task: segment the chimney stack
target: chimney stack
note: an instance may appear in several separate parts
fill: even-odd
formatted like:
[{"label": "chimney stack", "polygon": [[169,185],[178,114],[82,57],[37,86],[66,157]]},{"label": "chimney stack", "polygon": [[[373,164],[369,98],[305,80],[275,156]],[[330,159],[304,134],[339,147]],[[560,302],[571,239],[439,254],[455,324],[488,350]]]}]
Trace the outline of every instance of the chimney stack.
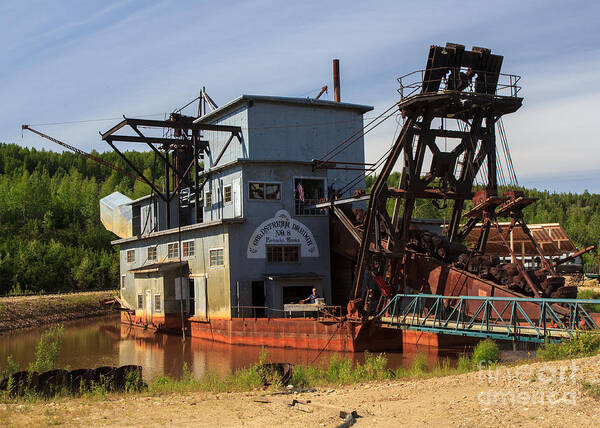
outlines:
[{"label": "chimney stack", "polygon": [[341,102],[340,85],[339,64],[339,59],[333,59],[333,75],[334,97],[334,101],[336,102]]}]

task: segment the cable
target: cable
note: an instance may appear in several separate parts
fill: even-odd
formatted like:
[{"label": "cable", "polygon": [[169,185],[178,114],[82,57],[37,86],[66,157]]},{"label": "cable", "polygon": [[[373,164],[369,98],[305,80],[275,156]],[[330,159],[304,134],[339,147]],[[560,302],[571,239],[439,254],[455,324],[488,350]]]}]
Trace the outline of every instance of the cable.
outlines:
[{"label": "cable", "polygon": [[[31,124],[28,126],[50,126],[55,125],[72,124],[81,123],[98,122],[107,121],[122,120],[124,117],[114,117],[116,118],[94,119],[90,119],[70,121],[59,122],[43,123]],[[139,117],[151,117],[160,116],[164,113],[158,113],[156,114],[151,114],[136,116]]]},{"label": "cable", "polygon": [[[383,112],[370,122],[362,127],[362,128],[358,130],[344,140],[321,157],[321,159],[327,158],[328,156],[350,140],[358,135],[363,135],[367,132],[362,132],[370,126],[381,117],[391,110],[397,106],[397,102]],[[325,159],[325,161],[331,159],[331,155],[328,159]]]}]

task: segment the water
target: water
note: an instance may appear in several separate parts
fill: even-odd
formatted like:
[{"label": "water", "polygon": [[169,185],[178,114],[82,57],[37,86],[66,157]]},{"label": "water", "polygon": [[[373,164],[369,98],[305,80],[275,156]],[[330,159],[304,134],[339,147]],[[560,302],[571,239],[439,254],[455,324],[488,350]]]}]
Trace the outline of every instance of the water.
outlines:
[{"label": "water", "polygon": [[[183,344],[181,336],[163,334],[121,324],[118,315],[110,317],[64,323],[65,331],[58,367],[71,369],[90,368],[107,365],[117,366],[131,364],[143,366],[144,379],[149,380],[160,374],[165,374],[175,377],[182,376],[184,361],[193,374],[199,377],[209,372],[224,374],[242,367],[246,367],[258,361],[262,347],[255,346],[229,345],[188,337]],[[35,347],[46,328],[13,332],[0,335],[0,368],[4,370],[8,354],[24,369],[35,357]],[[431,367],[442,358],[448,358],[451,364],[455,363],[462,349],[437,350],[425,347],[413,347],[402,353],[386,353],[389,368],[408,367],[419,352],[426,354]],[[268,360],[273,362],[312,363],[319,364],[328,361],[334,353],[314,350],[306,350],[275,348],[267,348]],[[336,353],[357,362],[364,362],[364,353]]]}]

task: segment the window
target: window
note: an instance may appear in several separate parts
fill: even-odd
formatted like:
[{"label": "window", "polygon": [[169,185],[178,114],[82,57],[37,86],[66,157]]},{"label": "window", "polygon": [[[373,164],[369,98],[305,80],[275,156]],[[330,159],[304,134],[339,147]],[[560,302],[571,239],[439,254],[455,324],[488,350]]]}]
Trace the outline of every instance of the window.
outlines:
[{"label": "window", "polygon": [[264,183],[255,183],[251,182],[250,184],[249,182],[249,198],[252,199],[264,199]]},{"label": "window", "polygon": [[143,296],[142,294],[138,294],[137,297],[137,308],[138,310],[142,310],[143,308]]},{"label": "window", "polygon": [[249,182],[249,199],[272,200],[281,200],[281,185],[278,183],[271,183],[253,182]]},{"label": "window", "polygon": [[205,207],[208,208],[212,206],[212,198],[211,193],[212,192],[209,191],[205,192]]},{"label": "window", "polygon": [[280,200],[281,198],[280,184],[276,183],[266,183],[265,186],[265,198],[268,200]]},{"label": "window", "polygon": [[309,207],[318,203],[320,199],[325,197],[325,183],[324,179],[314,178],[296,178],[294,181],[294,189],[295,211],[295,215],[320,215],[324,214],[324,210]]},{"label": "window", "polygon": [[267,262],[272,263],[293,263],[299,261],[299,246],[267,245],[266,247],[267,255]]},{"label": "window", "polygon": [[210,263],[210,267],[224,266],[224,250],[222,249],[212,249],[214,250],[209,250]]},{"label": "window", "polygon": [[121,289],[125,289],[126,287],[126,275],[121,275]]},{"label": "window", "polygon": [[147,247],[147,260],[152,261],[158,260],[157,259],[157,246]]},{"label": "window", "polygon": [[168,258],[178,258],[179,256],[179,247],[178,243],[169,243],[168,246]]},{"label": "window", "polygon": [[154,296],[154,308],[155,312],[161,312],[161,296],[162,295],[158,294]]},{"label": "window", "polygon": [[193,239],[188,241],[186,241],[182,242],[182,253],[183,257],[191,257],[195,255],[195,248]]},{"label": "window", "polygon": [[135,250],[133,249],[129,250],[128,249],[126,253],[127,263],[134,263],[135,261]]},{"label": "window", "polygon": [[230,185],[226,185],[228,186],[224,186],[224,203],[231,203],[232,201],[232,186]]}]

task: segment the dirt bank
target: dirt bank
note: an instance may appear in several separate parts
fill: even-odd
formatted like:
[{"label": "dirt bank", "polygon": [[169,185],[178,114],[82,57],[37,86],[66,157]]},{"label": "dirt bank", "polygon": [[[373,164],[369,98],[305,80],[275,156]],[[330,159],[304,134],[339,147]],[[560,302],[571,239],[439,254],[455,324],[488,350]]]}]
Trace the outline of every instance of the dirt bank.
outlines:
[{"label": "dirt bank", "polygon": [[37,327],[42,325],[77,319],[106,315],[115,312],[110,309],[101,306],[98,301],[115,295],[115,291],[101,291],[97,292],[90,292],[36,296],[0,297],[0,331]]},{"label": "dirt bank", "polygon": [[[525,427],[596,426],[600,424],[600,401],[582,383],[600,384],[600,356],[590,358],[545,363],[539,362],[526,365],[438,378],[390,382],[377,382],[333,388],[320,389],[315,392],[287,395],[275,395],[265,392],[218,394],[205,393],[173,394],[158,396],[110,396],[105,399],[67,399],[56,402],[28,404],[0,404],[0,426],[44,426],[62,424],[69,426],[101,425],[106,426],[295,426],[302,427],[322,426],[333,427],[341,423],[338,412],[356,410],[361,417],[355,426],[395,427],[400,426],[456,426],[461,427],[484,426],[494,427],[521,426]],[[309,404],[289,406],[293,399]]]}]

